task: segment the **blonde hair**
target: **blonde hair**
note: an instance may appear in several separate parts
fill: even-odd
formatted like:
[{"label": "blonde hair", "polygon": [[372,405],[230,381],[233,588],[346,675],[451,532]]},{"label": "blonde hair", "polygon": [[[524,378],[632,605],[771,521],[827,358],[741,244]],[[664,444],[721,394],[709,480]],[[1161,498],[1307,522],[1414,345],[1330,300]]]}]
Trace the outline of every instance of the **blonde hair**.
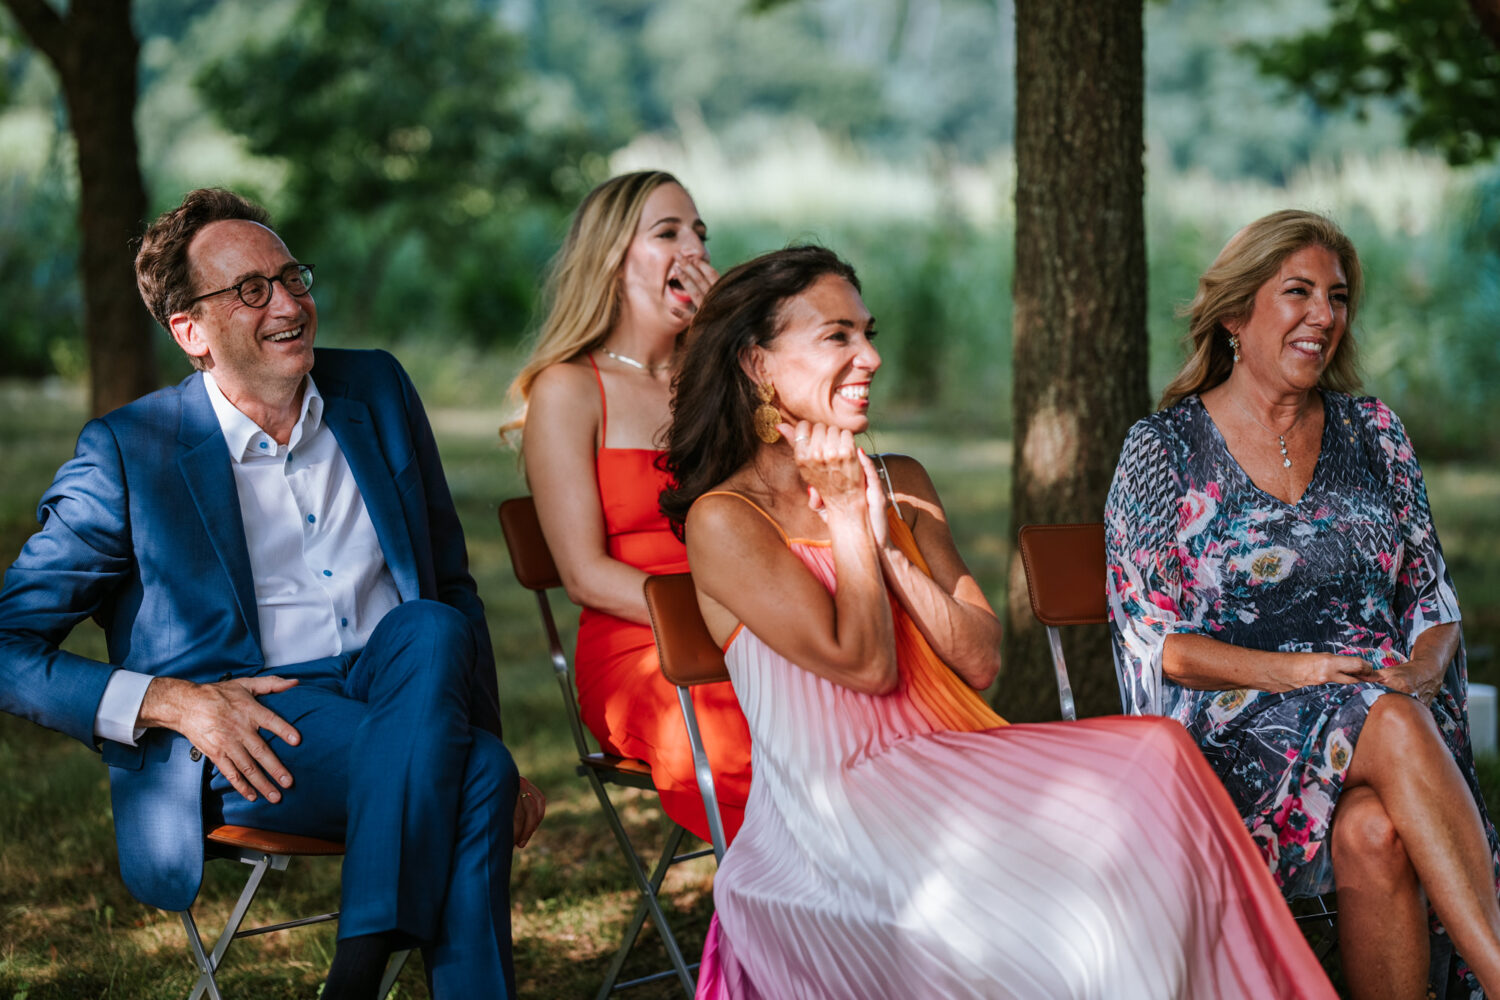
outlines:
[{"label": "blonde hair", "polygon": [[1363,274],[1357,252],[1350,238],[1331,220],[1317,213],[1284,209],[1255,220],[1234,235],[1199,279],[1196,296],[1181,313],[1189,318],[1188,342],[1192,353],[1163,392],[1158,408],[1165,409],[1189,395],[1209,389],[1227,380],[1233,368],[1233,352],[1229,345],[1226,321],[1249,319],[1258,290],[1275,276],[1288,256],[1313,245],[1325,248],[1339,258],[1348,284],[1347,324],[1341,342],[1319,381],[1320,388],[1352,393],[1360,391],[1354,324],[1363,289]]},{"label": "blonde hair", "polygon": [[502,438],[523,427],[531,388],[540,372],[551,365],[583,355],[603,344],[619,318],[619,280],[625,257],[650,194],[665,184],[681,184],[673,175],[661,170],[631,172],[612,178],[593,189],[576,210],[563,245],[549,266],[544,295],[549,310],[530,355],[508,389],[508,395],[518,407],[516,415],[499,428]]}]

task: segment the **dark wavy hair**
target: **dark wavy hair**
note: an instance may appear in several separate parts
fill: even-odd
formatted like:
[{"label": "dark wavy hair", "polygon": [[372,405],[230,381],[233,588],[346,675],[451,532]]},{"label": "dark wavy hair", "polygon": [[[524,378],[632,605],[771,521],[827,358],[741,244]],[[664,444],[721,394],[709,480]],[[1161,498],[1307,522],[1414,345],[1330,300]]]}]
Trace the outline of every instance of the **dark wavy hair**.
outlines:
[{"label": "dark wavy hair", "polygon": [[817,246],[799,245],[768,253],[732,268],[707,293],[686,335],[686,349],[674,387],[663,466],[675,485],[660,494],[660,508],[680,539],[687,513],[696,499],[752,460],[761,443],[753,430],[752,411],[760,404],[743,363],[752,347],[772,342],[784,327],[783,305],[827,274],[847,280],[858,291],[861,286],[853,268],[830,250]]}]

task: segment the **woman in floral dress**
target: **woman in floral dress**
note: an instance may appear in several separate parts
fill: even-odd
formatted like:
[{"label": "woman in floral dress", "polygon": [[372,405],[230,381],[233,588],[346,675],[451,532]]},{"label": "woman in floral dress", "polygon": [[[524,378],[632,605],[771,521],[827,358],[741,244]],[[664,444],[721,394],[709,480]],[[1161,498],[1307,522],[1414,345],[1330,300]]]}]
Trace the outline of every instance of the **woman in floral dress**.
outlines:
[{"label": "woman in floral dress", "polygon": [[1116,662],[1133,712],[1164,714],[1183,723],[1218,772],[1284,893],[1291,898],[1338,890],[1339,935],[1346,978],[1355,997],[1425,997],[1430,974],[1440,996],[1451,976],[1466,997],[1500,990],[1500,908],[1496,901],[1497,841],[1479,793],[1469,740],[1459,607],[1430,515],[1421,472],[1399,419],[1377,399],[1349,394],[1358,388],[1350,326],[1363,284],[1357,253],[1343,232],[1322,216],[1288,210],[1257,220],[1234,237],[1202,278],[1191,311],[1192,356],[1164,395],[1161,411],[1135,424],[1124,445],[1106,507],[1110,608]]}]

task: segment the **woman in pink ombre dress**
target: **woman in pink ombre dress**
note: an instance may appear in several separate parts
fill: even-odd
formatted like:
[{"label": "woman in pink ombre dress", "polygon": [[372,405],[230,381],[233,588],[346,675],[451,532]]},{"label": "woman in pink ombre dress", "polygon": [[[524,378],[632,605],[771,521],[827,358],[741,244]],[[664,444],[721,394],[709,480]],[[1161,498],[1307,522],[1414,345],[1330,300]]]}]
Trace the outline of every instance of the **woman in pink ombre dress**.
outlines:
[{"label": "woman in pink ombre dress", "polygon": [[735,691],[748,720],[756,765],[743,825],[715,880],[716,915],[700,973],[699,998],[761,1000],[808,998],[1332,998],[1334,992],[1302,939],[1223,789],[1181,727],[1163,720],[1112,718],[1064,724],[1006,726],[977,694],[998,675],[999,624],[953,546],[940,502],[920,464],[894,456],[877,466],[854,446],[852,434],[866,429],[871,383],[881,361],[853,270],[827,250],[799,246],[764,256],[730,271],[707,295],[689,333],[668,439],[668,468],[679,486],[662,494],[663,511],[682,526],[705,621],[725,649]]}]

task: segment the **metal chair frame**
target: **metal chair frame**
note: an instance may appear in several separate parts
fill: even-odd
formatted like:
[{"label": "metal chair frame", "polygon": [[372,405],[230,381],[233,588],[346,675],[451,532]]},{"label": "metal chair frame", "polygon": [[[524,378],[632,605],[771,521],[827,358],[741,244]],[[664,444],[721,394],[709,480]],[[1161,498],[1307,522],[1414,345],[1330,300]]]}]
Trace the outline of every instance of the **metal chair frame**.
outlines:
[{"label": "metal chair frame", "polygon": [[721,862],[726,849],[722,820],[713,777],[691,696],[691,688],[698,685],[730,680],[722,653],[713,641],[701,616],[690,573],[650,575],[643,587],[658,651],[661,671],[668,681],[675,685],[689,740],[698,787],[705,806],[716,862]]},{"label": "metal chair frame", "polygon": [[[345,847],[339,842],[238,826],[221,826],[206,834],[206,847],[209,861],[217,858],[240,861],[252,869],[225,924],[211,948],[207,948],[191,910],[177,911],[186,932],[189,949],[200,973],[188,1000],[198,1000],[206,994],[212,1000],[223,1000],[216,975],[231,944],[236,940],[268,933],[339,920],[339,910],[242,930],[241,925],[266,873],[271,870],[285,871],[292,857],[341,856]],[[381,982],[379,996],[388,995],[409,955],[409,949],[394,953]]]},{"label": "metal chair frame", "polygon": [[[518,583],[535,593],[548,644],[551,665],[565,705],[568,722],[578,754],[576,772],[588,782],[617,841],[641,897],[620,946],[610,962],[596,1000],[603,1000],[616,991],[676,977],[688,997],[695,995],[697,962],[688,964],[659,902],[659,891],[668,870],[676,864],[709,855],[709,848],[677,854],[686,829],[673,822],[662,850],[650,872],[622,824],[606,785],[656,792],[647,763],[591,750],[575,697],[572,669],[565,653],[548,598],[548,591],[563,586],[541,531],[532,496],[506,499],[497,511]],[[618,983],[617,979],[648,917],[653,921],[669,956],[671,969]]]},{"label": "metal chair frame", "polygon": [[[1108,623],[1105,527],[1102,522],[1083,523],[1026,525],[1017,533],[1033,614],[1046,628],[1060,693],[1064,720],[1076,720],[1059,630],[1061,626]],[[1311,900],[1306,906],[1309,912],[1293,915],[1299,925],[1326,923],[1327,930],[1315,952],[1320,961],[1336,946],[1336,908],[1329,905],[1330,894],[1319,897],[1298,897]],[[1124,681],[1115,671],[1123,712],[1130,713]]]}]

